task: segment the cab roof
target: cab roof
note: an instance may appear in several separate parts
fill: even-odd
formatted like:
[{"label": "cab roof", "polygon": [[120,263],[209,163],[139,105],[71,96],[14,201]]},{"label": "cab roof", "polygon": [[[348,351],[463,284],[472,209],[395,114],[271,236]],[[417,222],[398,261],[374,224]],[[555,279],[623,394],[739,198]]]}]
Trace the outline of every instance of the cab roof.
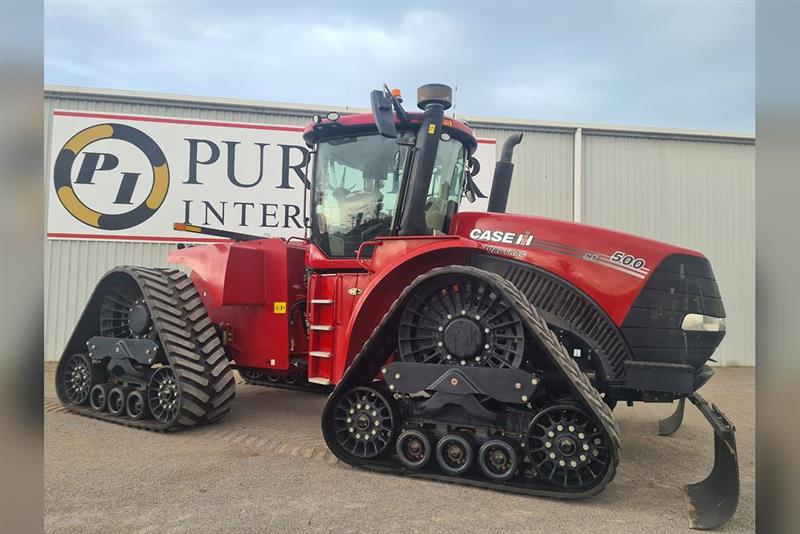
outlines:
[{"label": "cab roof", "polygon": [[[304,128],[303,137],[306,143],[313,144],[327,138],[365,133],[376,133],[377,131],[372,114],[368,113],[360,113],[360,114],[344,115],[334,121],[324,118],[318,123],[310,123]],[[466,124],[456,119],[445,117],[443,121],[444,130],[454,138],[464,143],[470,155],[477,149],[477,140],[471,128]],[[416,131],[422,122],[424,113],[409,113],[410,120],[403,125],[395,114],[395,123],[400,131],[410,129]]]}]

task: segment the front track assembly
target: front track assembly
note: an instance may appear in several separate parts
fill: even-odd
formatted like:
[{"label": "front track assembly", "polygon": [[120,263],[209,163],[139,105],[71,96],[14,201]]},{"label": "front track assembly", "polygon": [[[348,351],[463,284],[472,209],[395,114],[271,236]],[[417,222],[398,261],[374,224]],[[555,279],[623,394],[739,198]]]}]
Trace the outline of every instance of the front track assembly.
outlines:
[{"label": "front track assembly", "polygon": [[[573,498],[587,497],[599,492],[613,479],[619,456],[619,433],[610,409],[532,306],[516,288],[497,275],[473,267],[455,266],[433,269],[415,280],[395,301],[331,395],[323,412],[322,429],[327,444],[337,457],[350,464],[374,470],[534,495]],[[392,363],[386,363],[399,347],[400,351]],[[384,382],[373,381],[379,372]]]},{"label": "front track assembly", "polygon": [[63,405],[77,414],[150,430],[168,431],[207,423],[218,419],[228,412],[235,394],[232,366],[194,285],[185,273],[172,269],[151,269],[136,267],[119,267],[106,274],[94,291],[63,354],[56,371],[56,391]]}]

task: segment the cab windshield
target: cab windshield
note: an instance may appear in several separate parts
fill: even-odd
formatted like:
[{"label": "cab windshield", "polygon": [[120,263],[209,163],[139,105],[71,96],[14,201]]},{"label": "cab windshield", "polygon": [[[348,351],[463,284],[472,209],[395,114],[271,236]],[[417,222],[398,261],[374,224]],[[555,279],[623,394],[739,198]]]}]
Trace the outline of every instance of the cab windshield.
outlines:
[{"label": "cab windshield", "polygon": [[[403,181],[410,166],[409,147],[393,139],[374,134],[333,139],[319,143],[315,160],[312,200],[312,231],[314,242],[328,257],[355,257],[361,243],[378,237],[391,235],[396,223],[399,195],[403,190]],[[462,193],[465,152],[462,144],[454,140],[440,143],[426,203],[426,223],[432,233],[441,232],[447,220],[457,208]]]}]

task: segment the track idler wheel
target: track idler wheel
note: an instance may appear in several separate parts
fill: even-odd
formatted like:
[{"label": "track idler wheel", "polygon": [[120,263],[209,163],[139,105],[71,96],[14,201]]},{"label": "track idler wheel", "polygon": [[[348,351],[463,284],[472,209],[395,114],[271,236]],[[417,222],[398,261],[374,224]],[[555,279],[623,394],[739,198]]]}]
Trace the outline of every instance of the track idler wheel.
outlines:
[{"label": "track idler wheel", "polygon": [[116,416],[122,415],[126,409],[126,400],[131,388],[124,386],[117,386],[109,391],[107,404],[109,413]]},{"label": "track idler wheel", "polygon": [[289,385],[293,385],[297,384],[300,380],[300,375],[299,371],[295,370],[287,373],[283,378],[284,382]]},{"label": "track idler wheel", "polygon": [[599,424],[587,416],[585,412],[576,406],[569,404],[559,404],[544,409],[538,413],[529,426],[527,437],[529,457],[536,473],[554,485],[567,489],[577,490],[587,488],[602,480],[611,465],[611,459],[609,443]]},{"label": "track idler wheel", "polygon": [[421,469],[427,465],[433,455],[433,439],[430,433],[421,429],[407,429],[401,433],[396,442],[396,452],[399,459],[407,468],[415,470]]},{"label": "track idler wheel", "polygon": [[180,402],[180,390],[171,367],[161,367],[152,375],[148,389],[148,406],[154,418],[163,423],[172,423],[177,417],[179,412]]},{"label": "track idler wheel", "polygon": [[261,380],[265,377],[262,372],[256,369],[241,369],[240,373],[245,380],[246,381],[256,381]]},{"label": "track idler wheel", "polygon": [[147,413],[147,402],[145,394],[145,390],[139,389],[133,389],[127,396],[125,406],[127,416],[132,420],[141,420]]},{"label": "track idler wheel", "polygon": [[392,443],[397,431],[397,412],[391,397],[383,389],[379,389],[368,386],[359,386],[353,388],[343,395],[336,406],[335,425],[334,429],[336,442],[342,449],[352,456],[363,459],[376,457],[386,452]]},{"label": "track idler wheel", "polygon": [[495,438],[489,440],[482,445],[478,453],[478,463],[481,470],[487,477],[495,481],[503,482],[509,480],[516,474],[520,459],[516,449],[511,443],[504,439]]},{"label": "track idler wheel", "polygon": [[69,401],[79,405],[86,403],[89,398],[93,383],[97,381],[97,374],[91,360],[87,354],[74,354],[66,363],[63,370],[62,378],[64,393]]},{"label": "track idler wheel", "polygon": [[460,433],[453,433],[445,436],[438,441],[436,448],[436,458],[440,468],[450,475],[458,476],[467,472],[473,464],[475,455],[473,444],[470,438]]},{"label": "track idler wheel", "polygon": [[89,400],[90,406],[96,411],[101,412],[105,410],[107,406],[108,396],[109,393],[112,388],[112,384],[108,383],[103,384],[97,384],[90,389]]}]

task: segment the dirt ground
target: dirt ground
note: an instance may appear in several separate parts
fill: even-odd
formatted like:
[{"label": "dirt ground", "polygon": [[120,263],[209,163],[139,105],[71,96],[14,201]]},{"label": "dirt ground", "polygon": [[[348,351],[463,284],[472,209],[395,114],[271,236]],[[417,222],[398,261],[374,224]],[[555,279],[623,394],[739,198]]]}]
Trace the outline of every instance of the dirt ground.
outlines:
[{"label": "dirt ground", "polygon": [[[615,480],[599,495],[588,500],[568,501],[521,496],[450,484],[372,473],[346,466],[332,458],[322,439],[319,422],[325,396],[239,384],[232,413],[217,425],[166,435],[147,432],[72,415],[58,405],[53,386],[54,365],[47,365],[45,381],[45,527],[47,532],[451,532],[672,532],[688,530],[681,485],[703,479],[713,462],[713,434],[702,415],[688,403],[683,427],[670,437],[657,436],[657,420],[671,413],[670,405],[619,406],[615,411],[622,434],[621,460]],[[720,530],[727,532],[754,531],[755,471],[755,371],[751,368],[721,368],[701,393],[719,406],[736,425],[741,483],[740,505],[733,519]]]}]

